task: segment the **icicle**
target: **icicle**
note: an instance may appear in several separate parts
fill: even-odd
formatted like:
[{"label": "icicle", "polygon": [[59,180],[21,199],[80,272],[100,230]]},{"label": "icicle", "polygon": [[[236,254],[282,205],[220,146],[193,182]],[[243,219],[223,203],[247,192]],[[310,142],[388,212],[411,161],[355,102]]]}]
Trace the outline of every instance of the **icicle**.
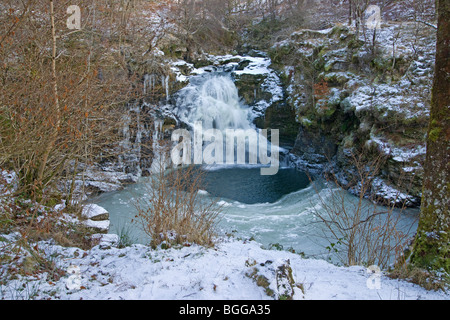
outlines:
[{"label": "icicle", "polygon": [[155,75],[151,74],[146,74],[144,77],[144,94],[151,93],[153,92],[155,85]]},{"label": "icicle", "polygon": [[169,76],[162,75],[161,80],[163,89],[165,90],[166,97],[166,101],[169,101],[170,98],[169,93]]},{"label": "icicle", "polygon": [[168,102],[170,98],[169,89],[169,76],[166,76],[166,99]]},{"label": "icicle", "polygon": [[153,145],[154,158],[150,169],[151,173],[157,174],[161,169],[161,166],[165,166],[166,163],[165,154],[159,151],[161,147],[159,142],[162,138],[162,134],[163,120],[159,119],[155,119],[154,122]]},{"label": "icicle", "polygon": [[144,78],[143,85],[144,85],[143,92],[145,95],[147,92],[148,77],[147,73],[145,76],[144,74]]}]

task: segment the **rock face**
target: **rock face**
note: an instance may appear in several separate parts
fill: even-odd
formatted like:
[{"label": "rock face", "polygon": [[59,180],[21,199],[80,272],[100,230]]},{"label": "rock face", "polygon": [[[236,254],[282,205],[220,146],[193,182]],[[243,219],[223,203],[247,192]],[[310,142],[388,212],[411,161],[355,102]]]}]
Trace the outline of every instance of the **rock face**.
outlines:
[{"label": "rock face", "polygon": [[295,142],[292,159],[302,169],[320,169],[332,164],[339,170],[343,181],[354,179],[355,167],[350,154],[364,154],[368,160],[378,157],[385,158],[372,185],[372,192],[384,200],[399,202],[406,201],[406,206],[417,206],[420,202],[426,131],[428,123],[430,94],[434,64],[434,52],[435,35],[433,31],[413,24],[382,24],[381,29],[377,30],[376,41],[372,42],[371,30],[357,38],[355,30],[349,27],[340,25],[326,30],[300,30],[277,42],[270,50],[270,55],[280,73],[286,90],[286,102],[296,110],[296,120],[300,126]]},{"label": "rock face", "polygon": [[253,121],[258,128],[271,128],[279,130],[280,138],[280,145],[283,147],[292,147],[298,132],[299,125],[295,120],[295,111],[290,104],[285,103],[286,98],[283,84],[277,73],[271,68],[272,62],[267,55],[257,51],[250,51],[250,56],[246,56],[238,65],[232,73],[235,84],[238,89],[239,95],[245,104],[251,106],[258,116]]},{"label": "rock face", "polygon": [[295,110],[291,106],[283,102],[277,102],[269,106],[266,110],[264,115],[255,119],[254,121],[255,125],[259,128],[273,128],[279,130],[280,138],[280,146],[286,148],[290,149],[294,146],[298,133],[300,125],[295,121]]},{"label": "rock face", "polygon": [[299,130],[297,135],[292,153],[298,156],[297,160],[302,160],[307,168],[317,168],[331,160],[336,154],[338,146],[334,140],[319,130],[315,131],[309,130],[302,126]]}]

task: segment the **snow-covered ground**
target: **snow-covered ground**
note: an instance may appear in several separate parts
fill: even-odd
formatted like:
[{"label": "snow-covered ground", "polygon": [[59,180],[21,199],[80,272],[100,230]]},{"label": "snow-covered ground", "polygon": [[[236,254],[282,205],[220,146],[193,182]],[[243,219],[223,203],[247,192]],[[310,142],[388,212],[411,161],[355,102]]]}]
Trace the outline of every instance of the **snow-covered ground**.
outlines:
[{"label": "snow-covered ground", "polygon": [[[413,299],[448,300],[450,296],[444,292],[428,291],[411,283],[401,280],[393,280],[380,273],[369,272],[365,267],[338,267],[322,260],[306,259],[296,254],[284,251],[266,250],[254,241],[240,241],[228,238],[222,240],[213,248],[207,248],[195,245],[177,248],[153,250],[145,245],[134,245],[120,249],[114,245],[116,235],[105,235],[99,244],[87,252],[77,248],[65,248],[55,245],[52,241],[40,242],[37,247],[54,261],[66,274],[57,281],[49,278],[47,273],[11,280],[0,287],[1,299],[25,299],[31,297],[35,299],[91,300],[123,299],[170,300],[250,300],[266,300],[280,297],[280,279],[277,275],[280,266],[288,264],[292,269],[292,275],[295,282],[293,298],[311,300],[408,300]],[[265,287],[257,284],[256,277],[264,276],[268,283]],[[14,235],[4,236],[0,245],[5,245],[7,241],[13,240]],[[271,290],[272,296],[267,295],[267,287]]]}]

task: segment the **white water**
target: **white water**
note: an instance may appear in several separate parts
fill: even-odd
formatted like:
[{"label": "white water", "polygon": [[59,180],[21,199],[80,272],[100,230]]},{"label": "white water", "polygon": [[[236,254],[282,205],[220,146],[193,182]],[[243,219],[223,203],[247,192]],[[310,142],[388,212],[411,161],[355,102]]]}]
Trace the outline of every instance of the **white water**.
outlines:
[{"label": "white water", "polygon": [[[257,164],[270,165],[270,169],[261,169],[262,174],[274,174],[279,163],[279,153],[285,151],[278,147],[278,134],[272,131],[272,141],[268,141],[266,131],[257,129],[251,119],[255,118],[252,108],[242,103],[239,97],[237,88],[229,75],[222,73],[214,73],[192,77],[189,85],[177,94],[176,105],[174,112],[182,121],[194,129],[194,134],[200,123],[204,139],[211,141],[211,137],[214,142],[204,146],[203,163],[221,163]],[[218,151],[221,144],[223,149]]]},{"label": "white water", "polygon": [[193,126],[196,121],[202,121],[204,129],[218,129],[222,131],[229,128],[238,129],[248,129],[253,127],[249,121],[251,109],[242,105],[238,95],[238,90],[230,77],[225,75],[218,76],[216,75],[207,75],[205,76],[199,76],[191,80],[191,84],[179,92],[175,112],[180,118],[184,122]]},{"label": "white water", "polygon": [[[324,225],[316,215],[317,212],[325,212],[321,200],[328,201],[333,189],[326,188],[321,181],[317,180],[305,188],[285,195],[275,202],[269,202],[249,204],[241,202],[228,198],[214,197],[223,208],[219,218],[219,234],[231,234],[237,238],[248,239],[254,239],[268,249],[272,245],[278,244],[285,249],[291,248],[298,252],[303,252],[309,257],[328,259],[333,256],[326,247],[330,245],[331,237]],[[137,200],[148,195],[150,186],[147,177],[121,191],[101,195],[94,201],[110,212],[111,226],[110,233],[121,233],[124,229],[130,231],[135,242],[144,243],[149,242],[140,229],[140,225],[130,222],[136,215],[135,205]],[[398,226],[398,230],[412,235],[415,230],[418,211],[409,209],[403,212]],[[345,199],[347,209],[351,207],[360,200],[347,192]],[[214,195],[204,190],[200,190],[198,197],[206,201]],[[228,175],[227,169],[219,169],[221,175]],[[366,200],[363,205],[371,205]],[[401,214],[399,211],[395,211],[395,215]],[[342,246],[339,250],[343,250]]]}]

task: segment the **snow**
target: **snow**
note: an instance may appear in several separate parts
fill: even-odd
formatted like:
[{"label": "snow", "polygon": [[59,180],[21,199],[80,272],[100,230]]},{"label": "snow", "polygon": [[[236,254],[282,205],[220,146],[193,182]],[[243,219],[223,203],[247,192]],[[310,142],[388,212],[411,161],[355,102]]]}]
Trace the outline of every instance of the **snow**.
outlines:
[{"label": "snow", "polygon": [[385,142],[379,137],[371,135],[371,139],[367,141],[368,144],[375,143],[380,151],[387,155],[391,156],[393,160],[401,163],[405,162],[409,162],[413,160],[418,157],[426,155],[426,145],[417,145],[410,148],[402,147],[396,147],[387,142]]},{"label": "snow", "polygon": [[[31,253],[15,244],[21,237],[20,233],[0,235],[0,246],[3,258],[0,265],[2,280],[0,287],[0,299],[31,299],[92,300],[160,300],[264,300],[277,298],[285,292],[293,290],[293,298],[300,300],[414,300],[418,299],[435,300],[449,300],[449,294],[441,291],[430,291],[406,281],[391,279],[381,272],[374,274],[362,266],[342,267],[331,264],[324,260],[306,258],[292,252],[265,249],[255,241],[240,240],[230,237],[218,238],[215,246],[211,248],[194,245],[179,246],[164,250],[160,248],[154,249],[139,243],[122,248],[118,247],[121,238],[116,234],[95,234],[93,238],[98,244],[88,251],[73,247],[63,247],[56,244],[54,240],[41,241],[31,245],[39,250],[40,254],[65,273],[57,280],[46,272],[19,274],[9,277],[9,270],[17,269],[17,264],[33,261]],[[83,216],[90,218],[107,213],[99,205],[84,205]],[[279,269],[285,265],[290,265],[295,285],[291,287],[286,278],[280,278]],[[109,220],[95,222],[89,219],[82,222],[91,227],[109,229]],[[269,296],[264,287],[258,286],[256,276],[266,277],[268,287],[274,294]],[[79,223],[78,219],[64,213],[64,221]],[[65,207],[64,202],[55,206],[59,211]]]},{"label": "snow", "polygon": [[94,221],[89,219],[85,221],[83,221],[83,223],[86,227],[95,229],[99,231],[100,232],[109,232],[110,222],[109,220],[99,221]]},{"label": "snow", "polygon": [[[277,268],[288,262],[292,269],[292,275],[297,285],[294,289],[294,299],[319,300],[408,300],[412,299],[449,300],[449,295],[443,292],[428,291],[418,286],[405,281],[391,279],[380,273],[373,273],[362,267],[338,267],[323,260],[307,259],[291,252],[262,249],[260,245],[253,241],[239,241],[232,238],[222,239],[213,249],[194,245],[164,250],[160,249],[153,250],[149,247],[142,245],[134,245],[120,249],[113,246],[118,242],[118,235],[99,235],[100,244],[88,251],[75,248],[65,248],[55,245],[52,241],[40,242],[38,247],[47,255],[51,255],[60,268],[69,272],[57,281],[50,281],[47,274],[17,278],[8,282],[0,288],[2,297],[6,299],[19,298],[28,298],[14,296],[13,289],[24,283],[29,287],[35,288],[34,295],[35,299],[93,300],[123,299],[130,300],[157,300],[161,299],[174,300],[229,300],[262,300],[273,299],[265,293],[264,287],[258,286],[250,275],[257,270],[258,274],[266,277],[270,287],[277,295]],[[3,236],[0,245],[12,240],[15,236]]]},{"label": "snow", "polygon": [[177,61],[172,61],[170,64],[170,68],[173,73],[175,74],[176,81],[179,82],[184,83],[189,81],[189,77],[182,74],[181,70],[179,69],[180,65],[182,67],[186,67],[190,69],[198,72],[198,69],[195,69],[193,64],[187,63],[186,61],[182,60],[175,60]]},{"label": "snow", "polygon": [[395,188],[387,184],[386,181],[380,178],[375,178],[372,183],[373,192],[378,196],[384,199],[388,199],[393,202],[399,205],[404,205],[402,204],[408,205],[414,202],[414,197],[402,192]]},{"label": "snow", "polygon": [[234,71],[235,74],[240,75],[245,74],[260,75],[272,73],[271,72],[269,68],[271,61],[269,58],[253,57],[246,56],[245,59],[246,60],[250,61],[249,65],[245,68],[242,70],[238,70]]},{"label": "snow", "polygon": [[82,216],[85,218],[90,219],[109,213],[104,208],[96,204],[89,204],[85,206],[84,205],[82,212]]},{"label": "snow", "polygon": [[[6,196],[13,193],[17,190],[18,186],[18,177],[16,173],[14,171],[0,170],[0,191],[4,197],[5,196]],[[2,199],[1,195],[0,198],[0,204],[2,200]]]}]

